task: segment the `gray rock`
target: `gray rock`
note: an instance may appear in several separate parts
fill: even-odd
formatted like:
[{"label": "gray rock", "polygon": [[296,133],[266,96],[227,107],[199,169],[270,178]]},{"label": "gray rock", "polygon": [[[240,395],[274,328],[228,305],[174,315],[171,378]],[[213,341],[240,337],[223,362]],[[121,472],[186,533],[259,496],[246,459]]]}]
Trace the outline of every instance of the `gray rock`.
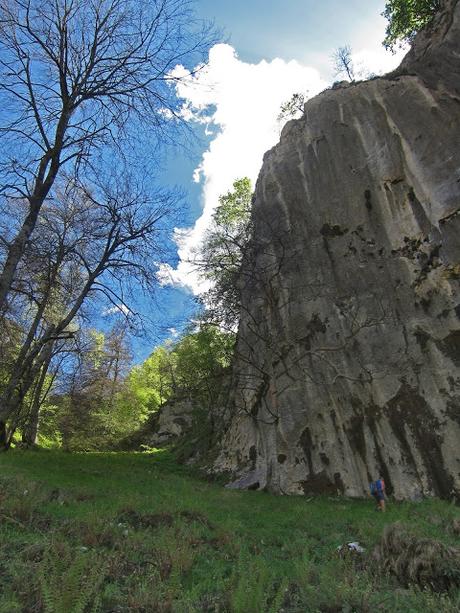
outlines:
[{"label": "gray rock", "polygon": [[188,432],[192,426],[194,407],[190,400],[185,399],[180,401],[176,400],[169,402],[162,406],[149,422],[148,434],[145,438],[145,444],[154,447],[161,447],[176,440]]},{"label": "gray rock", "polygon": [[327,91],[306,103],[304,117],[285,126],[279,144],[266,154],[256,188],[254,206],[254,239],[241,276],[243,309],[238,336],[234,383],[234,409],[213,470],[233,472],[238,487],[255,486],[290,495],[323,492],[360,496],[367,492],[369,481],[382,474],[389,493],[400,499],[431,494],[447,498],[460,494],[460,58],[460,1],[450,0],[427,33],[421,33],[399,69],[384,77]]}]

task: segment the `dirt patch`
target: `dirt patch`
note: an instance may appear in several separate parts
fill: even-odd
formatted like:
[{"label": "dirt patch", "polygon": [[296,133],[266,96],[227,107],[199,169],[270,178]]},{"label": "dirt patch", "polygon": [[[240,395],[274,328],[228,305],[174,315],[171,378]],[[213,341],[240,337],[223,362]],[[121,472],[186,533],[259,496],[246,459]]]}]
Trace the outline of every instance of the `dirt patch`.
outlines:
[{"label": "dirt patch", "polygon": [[179,516],[187,521],[200,523],[210,529],[213,529],[214,527],[209,520],[205,515],[197,511],[191,510],[186,510],[179,512]]},{"label": "dirt patch", "polygon": [[168,513],[148,514],[141,514],[132,509],[123,509],[117,517],[118,522],[129,526],[135,529],[155,528],[164,526],[169,527],[173,525],[174,521],[174,516]]},{"label": "dirt patch", "polygon": [[303,489],[305,495],[325,494],[336,495],[341,488],[339,481],[341,476],[337,473],[338,477],[338,480],[334,474],[335,483],[332,481],[325,471],[321,471],[320,473],[310,475],[308,479],[299,482]]},{"label": "dirt patch", "polygon": [[113,525],[102,521],[95,523],[89,523],[71,519],[73,520],[64,520],[56,532],[61,535],[66,539],[70,539],[73,543],[87,547],[102,547],[111,549],[115,546],[119,538],[118,532]]}]

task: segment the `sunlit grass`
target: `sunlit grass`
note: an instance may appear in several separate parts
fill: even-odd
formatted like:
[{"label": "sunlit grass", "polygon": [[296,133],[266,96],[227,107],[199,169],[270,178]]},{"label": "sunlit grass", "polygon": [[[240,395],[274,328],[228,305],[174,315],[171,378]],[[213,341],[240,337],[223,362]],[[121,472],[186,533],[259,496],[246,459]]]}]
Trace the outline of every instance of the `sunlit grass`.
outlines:
[{"label": "sunlit grass", "polygon": [[[16,451],[0,456],[0,582],[5,586],[0,601],[0,612],[29,611],[181,611],[299,611],[458,611],[459,593],[440,595],[399,584],[382,574],[370,555],[381,538],[384,525],[399,521],[418,537],[435,538],[445,543],[460,545],[460,539],[451,529],[453,519],[459,516],[457,507],[439,500],[388,505],[388,513],[375,513],[373,501],[324,497],[312,498],[276,497],[266,493],[233,491],[201,479],[193,469],[177,464],[166,451],[140,454],[116,453],[67,454],[53,451],[26,452]],[[367,552],[356,560],[338,557],[337,546],[357,539]],[[58,584],[68,586],[65,601],[53,592]],[[88,570],[97,563],[101,570],[96,575]]]}]

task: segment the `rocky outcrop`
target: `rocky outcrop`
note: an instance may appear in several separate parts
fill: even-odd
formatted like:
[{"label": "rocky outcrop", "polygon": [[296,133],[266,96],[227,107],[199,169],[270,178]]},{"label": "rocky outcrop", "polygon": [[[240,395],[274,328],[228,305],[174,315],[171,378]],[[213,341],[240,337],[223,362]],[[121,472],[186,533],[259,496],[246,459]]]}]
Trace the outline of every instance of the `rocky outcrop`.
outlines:
[{"label": "rocky outcrop", "polygon": [[175,443],[182,438],[190,435],[192,428],[196,411],[190,399],[174,399],[167,402],[159,408],[156,412],[152,413],[140,429],[120,441],[116,448],[123,450],[140,450],[144,448],[161,448]]},{"label": "rocky outcrop", "polygon": [[370,479],[383,475],[389,492],[397,498],[437,495],[448,498],[460,492],[460,0],[449,0],[428,31],[420,35],[399,69],[388,76],[323,92],[306,104],[303,118],[287,123],[278,145],[266,154],[254,195],[254,241],[242,273],[243,312],[239,330],[234,378],[235,406],[214,469],[235,474],[234,487],[264,488],[281,493],[339,492],[351,496],[365,495]]},{"label": "rocky outcrop", "polygon": [[147,430],[149,435],[145,437],[145,444],[152,447],[162,447],[172,443],[183,436],[188,434],[192,428],[194,413],[194,408],[190,400],[183,400],[181,401],[171,401],[162,406],[151,418]]}]

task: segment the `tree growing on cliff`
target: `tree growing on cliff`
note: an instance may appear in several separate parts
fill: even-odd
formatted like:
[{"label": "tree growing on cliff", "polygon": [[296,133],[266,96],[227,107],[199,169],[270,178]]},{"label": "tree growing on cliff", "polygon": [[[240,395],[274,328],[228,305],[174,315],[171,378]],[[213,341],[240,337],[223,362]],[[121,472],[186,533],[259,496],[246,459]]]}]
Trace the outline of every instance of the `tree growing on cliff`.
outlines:
[{"label": "tree growing on cliff", "polygon": [[338,47],[333,53],[331,57],[333,65],[333,68],[335,72],[335,76],[344,75],[352,82],[355,80],[355,73],[353,61],[352,56],[352,49],[348,44],[342,47]]},{"label": "tree growing on cliff", "polygon": [[233,189],[220,197],[218,206],[213,214],[212,225],[206,236],[196,264],[203,277],[211,283],[211,288],[201,297],[208,311],[208,318],[223,325],[229,329],[234,329],[239,319],[240,305],[239,272],[251,237],[252,227],[251,220],[252,188],[250,180],[246,177],[235,181],[233,185]]},{"label": "tree growing on cliff", "polygon": [[412,42],[418,31],[431,22],[436,12],[441,8],[442,0],[390,0],[386,3],[384,12],[382,14],[388,21],[385,38],[383,44],[387,49],[394,50],[397,46]]},{"label": "tree growing on cliff", "polygon": [[277,117],[278,122],[283,122],[296,117],[303,113],[304,107],[306,102],[308,98],[308,93],[294,93],[289,100],[288,100],[281,105],[279,113]]}]

